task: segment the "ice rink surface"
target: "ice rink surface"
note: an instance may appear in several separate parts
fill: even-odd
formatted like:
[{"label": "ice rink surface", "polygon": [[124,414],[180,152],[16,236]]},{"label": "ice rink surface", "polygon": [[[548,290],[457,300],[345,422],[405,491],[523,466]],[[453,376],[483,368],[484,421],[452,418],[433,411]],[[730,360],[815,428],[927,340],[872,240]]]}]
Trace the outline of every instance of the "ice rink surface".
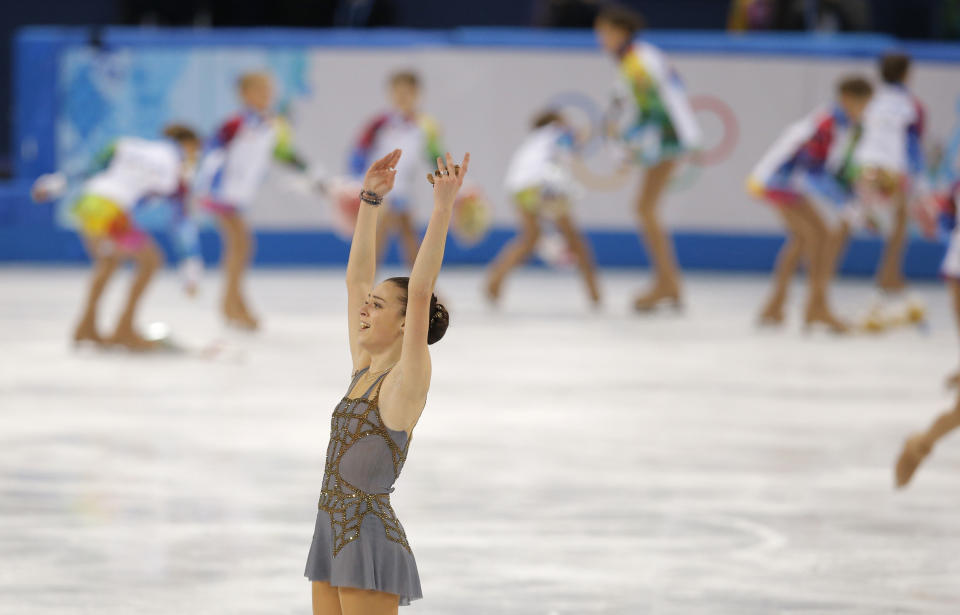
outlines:
[{"label": "ice rink surface", "polygon": [[[960,613],[960,433],[944,441],[903,493],[892,489],[892,466],[905,435],[924,426],[954,401],[942,384],[960,354],[945,291],[939,283],[914,287],[930,308],[930,329],[844,338],[799,329],[801,292],[795,292],[791,324],[781,331],[757,330],[752,324],[768,282],[763,277],[689,276],[686,312],[639,316],[627,313],[628,298],[642,283],[641,273],[604,273],[605,310],[590,312],[577,278],[536,269],[510,279],[502,309],[492,311],[481,301],[479,272],[450,270],[441,275],[439,289],[451,312],[451,328],[434,350],[433,387],[393,501],[418,559],[425,597],[401,614]],[[341,271],[256,271],[249,291],[266,327],[257,335],[223,331],[214,310],[219,283],[211,274],[199,300],[184,298],[172,273],[165,273],[147,295],[139,322],[165,321],[181,342],[199,347],[221,338],[225,352],[212,361],[195,355],[141,356],[70,348],[67,341],[86,282],[86,270],[4,268],[0,274],[0,613],[13,615],[112,614],[309,614],[309,587],[302,574],[315,518],[331,411],[347,387],[350,373]],[[837,309],[851,315],[868,305],[869,283],[845,281],[834,294]],[[108,289],[102,323],[113,317],[129,279],[126,273]]]}]

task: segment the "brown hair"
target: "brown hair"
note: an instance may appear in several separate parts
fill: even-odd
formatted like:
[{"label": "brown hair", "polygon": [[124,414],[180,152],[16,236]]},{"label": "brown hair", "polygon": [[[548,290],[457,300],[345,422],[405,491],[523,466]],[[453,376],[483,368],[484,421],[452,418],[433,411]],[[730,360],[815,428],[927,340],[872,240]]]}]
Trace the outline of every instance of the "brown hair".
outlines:
[{"label": "brown hair", "polygon": [[[440,340],[444,336],[445,332],[449,325],[449,314],[444,306],[438,302],[436,295],[434,293],[431,297],[429,322],[427,344],[431,345]],[[391,283],[401,288],[406,294],[409,284],[409,277],[394,277],[385,281]],[[407,296],[405,293],[401,298],[402,304],[401,314],[406,315]]]},{"label": "brown hair", "polygon": [[411,70],[405,70],[392,73],[388,80],[390,86],[395,86],[399,84],[406,84],[418,90],[420,86],[420,79],[417,73]]},{"label": "brown hair", "polygon": [[237,80],[237,87],[240,92],[242,92],[246,90],[258,81],[270,81],[271,77],[269,73],[264,71],[252,71],[241,74]]},{"label": "brown hair", "polygon": [[870,82],[862,76],[847,76],[839,81],[836,89],[838,94],[842,96],[848,96],[859,99],[865,99],[872,96],[873,88]]},{"label": "brown hair", "polygon": [[604,23],[615,27],[628,33],[631,37],[646,27],[646,21],[642,14],[632,8],[619,4],[608,4],[601,9],[596,18],[595,23]]},{"label": "brown hair", "polygon": [[563,123],[563,117],[559,112],[549,109],[540,112],[532,119],[532,128],[537,129],[555,123]]},{"label": "brown hair", "polygon": [[880,58],[880,70],[881,76],[884,82],[890,84],[902,84],[905,80],[909,71],[911,61],[910,56],[902,53],[887,53]]},{"label": "brown hair", "polygon": [[165,126],[162,133],[164,136],[178,143],[193,142],[199,142],[199,138],[196,132],[186,124],[172,123]]}]

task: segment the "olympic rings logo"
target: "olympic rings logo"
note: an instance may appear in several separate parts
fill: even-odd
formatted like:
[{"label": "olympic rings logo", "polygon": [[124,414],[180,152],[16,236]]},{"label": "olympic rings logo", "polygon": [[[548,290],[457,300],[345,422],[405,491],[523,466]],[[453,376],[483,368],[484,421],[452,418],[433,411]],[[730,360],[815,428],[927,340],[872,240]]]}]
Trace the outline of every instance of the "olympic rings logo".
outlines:
[{"label": "olympic rings logo", "polygon": [[[719,130],[712,130],[709,144],[685,157],[683,168],[674,178],[670,189],[684,189],[693,185],[704,168],[720,164],[730,158],[740,139],[740,127],[735,113],[726,102],[714,96],[701,94],[690,97],[690,105],[701,126],[718,126]],[[606,133],[608,114],[593,98],[580,92],[572,91],[560,93],[550,98],[546,106],[564,114],[579,134],[578,152],[585,159],[594,155],[611,142]]]}]

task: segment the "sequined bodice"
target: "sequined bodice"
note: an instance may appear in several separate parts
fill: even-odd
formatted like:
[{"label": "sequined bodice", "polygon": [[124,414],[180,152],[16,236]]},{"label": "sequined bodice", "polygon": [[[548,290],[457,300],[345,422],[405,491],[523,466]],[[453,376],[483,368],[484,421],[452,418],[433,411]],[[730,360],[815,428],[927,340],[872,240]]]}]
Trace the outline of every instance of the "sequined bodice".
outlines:
[{"label": "sequined bodice", "polygon": [[[389,495],[405,461],[410,439],[404,431],[391,430],[384,425],[378,407],[379,391],[386,374],[382,374],[361,398],[345,398],[336,406],[331,419],[331,433],[327,451],[322,493],[318,507],[330,513],[334,539],[334,554],[359,536],[361,523],[369,515],[374,515],[382,522],[387,538],[399,543],[409,550],[405,535],[390,505]],[[351,391],[367,369],[356,373],[350,387]]]}]

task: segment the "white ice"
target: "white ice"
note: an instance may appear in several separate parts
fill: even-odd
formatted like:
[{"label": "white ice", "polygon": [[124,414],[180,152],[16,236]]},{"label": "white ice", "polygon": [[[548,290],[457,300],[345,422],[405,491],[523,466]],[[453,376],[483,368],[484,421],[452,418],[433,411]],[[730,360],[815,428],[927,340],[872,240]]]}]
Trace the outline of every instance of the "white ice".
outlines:
[{"label": "white ice", "polygon": [[[577,278],[535,269],[510,279],[503,308],[491,311],[480,298],[480,272],[452,270],[441,275],[440,290],[452,313],[451,330],[434,349],[433,387],[393,500],[419,562],[425,598],[400,612],[429,614],[960,613],[960,433],[943,442],[904,492],[892,488],[892,466],[905,435],[926,425],[955,400],[942,384],[960,354],[945,290],[937,283],[915,287],[930,307],[930,330],[903,329],[880,337],[803,334],[798,324],[802,288],[795,287],[791,325],[780,331],[758,331],[752,323],[767,286],[765,277],[689,276],[686,312],[639,316],[627,313],[628,298],[644,282],[641,272],[603,273],[607,307],[597,314],[588,310]],[[139,322],[166,321],[180,341],[198,347],[221,338],[226,351],[215,361],[192,355],[143,356],[71,349],[67,341],[87,281],[85,270],[6,267],[0,275],[0,614],[309,614],[309,587],[302,574],[316,511],[330,412],[349,382],[341,271],[255,271],[249,293],[266,326],[257,336],[224,332],[215,314],[219,281],[211,275],[199,300],[183,298],[171,273],[165,273],[147,295]],[[870,300],[869,282],[844,281],[835,294],[838,309],[852,315]],[[123,274],[106,295],[103,325],[115,315],[130,274]]]}]

